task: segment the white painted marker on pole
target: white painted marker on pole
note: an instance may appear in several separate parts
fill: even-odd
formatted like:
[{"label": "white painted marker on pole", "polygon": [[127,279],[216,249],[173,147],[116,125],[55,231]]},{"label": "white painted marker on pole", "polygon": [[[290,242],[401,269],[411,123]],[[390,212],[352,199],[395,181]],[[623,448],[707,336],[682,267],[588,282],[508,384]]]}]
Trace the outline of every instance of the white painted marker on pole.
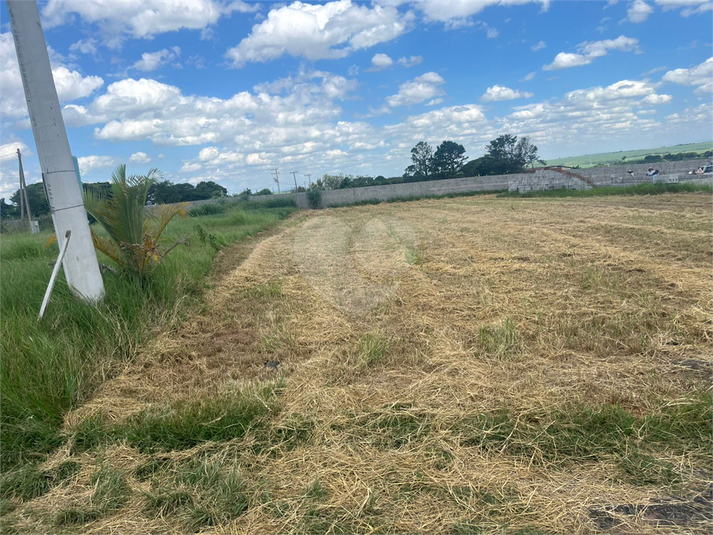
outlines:
[{"label": "white painted marker on pole", "polygon": [[7,0],[8,11],[32,128],[48,200],[60,249],[64,246],[67,231],[71,231],[73,245],[71,251],[64,257],[63,266],[67,282],[72,291],[88,302],[95,302],[104,296],[104,287],[74,166],[56,89],[52,74],[44,35],[41,25],[36,0]]}]

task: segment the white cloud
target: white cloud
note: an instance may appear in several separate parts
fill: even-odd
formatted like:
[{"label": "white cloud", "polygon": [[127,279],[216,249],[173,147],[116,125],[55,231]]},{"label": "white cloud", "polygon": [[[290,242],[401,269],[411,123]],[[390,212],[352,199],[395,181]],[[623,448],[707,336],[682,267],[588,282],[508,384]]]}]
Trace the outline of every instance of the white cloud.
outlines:
[{"label": "white cloud", "polygon": [[481,96],[480,100],[486,102],[497,101],[512,100],[520,98],[529,98],[533,96],[533,94],[528,92],[523,92],[509,88],[497,85],[487,88],[486,92]]},{"label": "white cloud", "polygon": [[165,106],[180,104],[181,92],[179,88],[149,79],[142,78],[138,80],[129,78],[109,85],[106,93],[97,97],[94,102],[92,108],[97,111],[104,113],[139,112],[146,110],[153,110]]},{"label": "white cloud", "polygon": [[531,45],[531,50],[533,51],[537,51],[546,48],[546,46],[545,42],[541,40],[536,44],[532,46]]},{"label": "white cloud", "polygon": [[427,20],[446,22],[454,20],[464,20],[490,6],[499,5],[505,6],[532,3],[540,3],[545,10],[549,4],[549,0],[412,0],[411,3],[415,5],[424,12]]},{"label": "white cloud", "polygon": [[535,78],[537,73],[535,72],[531,72],[529,73],[519,80],[519,82],[531,81],[532,80]]},{"label": "white cloud", "polygon": [[688,17],[696,14],[700,14],[707,11],[713,10],[713,3],[709,0],[655,0],[656,4],[661,6],[664,11],[681,8],[681,16]]},{"label": "white cloud", "polygon": [[16,141],[0,145],[0,162],[6,163],[7,162],[18,162],[16,153],[17,149],[20,149],[22,155],[25,156],[31,154],[29,147],[24,143],[20,141]]},{"label": "white cloud", "polygon": [[556,70],[586,65],[592,62],[593,58],[585,56],[581,54],[560,52],[555,57],[552,63],[543,66],[543,70]]},{"label": "white cloud", "polygon": [[131,155],[129,159],[130,164],[131,163],[139,163],[139,164],[151,162],[151,158],[144,152],[136,152]]},{"label": "white cloud", "polygon": [[298,1],[286,6],[271,9],[266,19],[253,27],[251,33],[236,46],[226,51],[226,56],[237,68],[248,62],[266,62],[286,54],[306,58],[310,60],[343,58],[353,51],[367,48],[394,39],[408,30],[413,17],[411,13],[402,14],[394,7],[377,5],[371,6],[354,4],[349,0],[340,0],[320,5],[306,4]]},{"label": "white cloud", "polygon": [[373,56],[371,61],[372,65],[372,70],[380,70],[384,69],[393,65],[393,60],[387,55],[382,53],[378,53]]},{"label": "white cloud", "polygon": [[666,103],[671,102],[673,96],[666,94],[651,94],[644,98],[642,102],[652,105],[657,105]]},{"label": "white cloud", "polygon": [[117,161],[116,157],[108,156],[91,155],[77,158],[81,175],[83,179],[91,172],[97,169],[109,168],[115,166]]},{"label": "white cloud", "polygon": [[610,50],[615,50],[629,52],[638,52],[638,39],[627,37],[622,35],[615,39],[604,40],[592,42],[584,42],[577,45],[578,53],[573,53],[561,52],[557,54],[552,63],[543,66],[543,70],[555,70],[568,68],[590,64],[596,58],[607,55]]},{"label": "white cloud", "polygon": [[489,39],[493,39],[498,37],[500,32],[496,29],[492,28],[488,28],[486,33],[486,37]]},{"label": "white cloud", "polygon": [[[0,104],[0,117],[19,119],[27,115],[26,103],[12,36],[9,32],[0,34],[0,86],[2,90],[2,100]],[[52,70],[56,88],[61,102],[67,102],[91,95],[94,91],[103,85],[103,79],[98,76],[85,76],[77,71],[60,64],[52,64]]]},{"label": "white cloud", "polygon": [[410,68],[418,65],[423,62],[423,56],[411,56],[409,57],[402,57],[398,59],[398,63],[406,68]]},{"label": "white cloud", "polygon": [[636,0],[631,3],[627,11],[627,17],[620,22],[628,21],[637,24],[644,22],[649,16],[653,12],[653,8],[643,0]]},{"label": "white cloud", "polygon": [[80,40],[70,45],[69,50],[72,51],[76,51],[80,52],[84,54],[90,54],[94,55],[98,53],[97,47],[97,43],[96,39],[91,38],[84,40]]},{"label": "white cloud", "polygon": [[443,91],[438,87],[446,82],[441,76],[434,72],[429,72],[417,77],[411,81],[401,84],[398,93],[387,98],[386,100],[389,106],[393,107],[420,103],[443,93]]},{"label": "white cloud", "polygon": [[135,69],[142,71],[152,71],[169,62],[174,60],[180,56],[181,50],[179,46],[175,46],[170,49],[163,49],[159,51],[151,53],[143,53],[141,59],[134,63],[132,67]]},{"label": "white cloud", "polygon": [[98,23],[101,28],[101,34],[107,38],[105,44],[112,46],[118,45],[126,34],[136,38],[149,38],[154,35],[182,29],[203,29],[217,22],[221,17],[237,11],[244,13],[256,11],[259,7],[237,0],[124,0],[120,1],[102,0],[49,0],[42,10],[43,26],[49,28],[63,24],[74,14],[78,14],[85,23]]},{"label": "white cloud", "polygon": [[697,94],[709,93],[713,91],[713,56],[702,63],[689,69],[682,68],[669,71],[664,74],[662,81],[675,83],[677,84],[691,86],[699,86],[693,91]]}]

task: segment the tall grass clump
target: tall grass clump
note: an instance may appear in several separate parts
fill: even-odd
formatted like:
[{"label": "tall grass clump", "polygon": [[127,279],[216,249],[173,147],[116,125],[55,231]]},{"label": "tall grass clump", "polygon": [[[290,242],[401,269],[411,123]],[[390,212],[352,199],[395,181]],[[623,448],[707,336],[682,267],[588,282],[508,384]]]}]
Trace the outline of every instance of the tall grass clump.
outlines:
[{"label": "tall grass clump", "polygon": [[[140,277],[132,276],[110,257],[99,252],[99,261],[113,268],[116,273],[104,273],[106,298],[94,308],[77,300],[60,276],[44,319],[38,323],[37,316],[58,250],[56,243],[46,246],[51,234],[3,236],[0,246],[0,307],[3,313],[0,328],[0,401],[1,407],[0,460],[4,471],[22,463],[40,461],[64,440],[60,432],[65,414],[85,401],[101,383],[117,371],[158,328],[183,317],[200,301],[217,247],[198,238],[195,221],[188,218],[173,220],[165,225],[161,242],[171,244],[187,236],[189,246],[177,248]],[[270,227],[293,211],[291,207],[270,208],[254,207],[245,220],[232,219],[232,210],[200,218],[201,224],[212,233],[221,235],[221,245],[236,242]],[[108,237],[107,231],[98,227],[93,230],[101,237]]]}]

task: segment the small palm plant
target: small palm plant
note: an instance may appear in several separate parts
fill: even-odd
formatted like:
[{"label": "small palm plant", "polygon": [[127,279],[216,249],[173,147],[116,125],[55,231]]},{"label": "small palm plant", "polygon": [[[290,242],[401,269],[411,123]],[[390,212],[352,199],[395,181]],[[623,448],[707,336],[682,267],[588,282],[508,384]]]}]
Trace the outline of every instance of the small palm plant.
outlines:
[{"label": "small palm plant", "polygon": [[187,238],[180,239],[163,253],[159,253],[159,239],[170,221],[177,215],[185,217],[187,203],[173,205],[157,206],[148,211],[145,206],[149,189],[160,175],[158,169],[151,169],[146,176],[126,176],[126,167],[123,163],[113,172],[111,184],[112,197],[101,197],[90,191],[85,193],[84,200],[85,208],[107,232],[108,237],[98,236],[92,228],[92,236],[95,248],[114,260],[122,270],[135,273],[142,277],[155,266],[174,248],[179,244],[186,243]]}]

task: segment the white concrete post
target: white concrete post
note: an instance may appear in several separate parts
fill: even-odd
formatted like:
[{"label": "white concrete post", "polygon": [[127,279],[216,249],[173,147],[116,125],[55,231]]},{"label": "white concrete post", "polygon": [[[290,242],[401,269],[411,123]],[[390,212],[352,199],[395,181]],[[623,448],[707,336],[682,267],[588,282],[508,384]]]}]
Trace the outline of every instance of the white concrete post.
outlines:
[{"label": "white concrete post", "polygon": [[62,264],[67,282],[71,289],[83,299],[93,302],[104,296],[104,287],[74,166],[56,89],[52,75],[44,34],[41,25],[36,0],[7,0],[11,26],[32,128],[47,196],[60,249],[64,246],[67,231],[71,231],[72,240]]}]

